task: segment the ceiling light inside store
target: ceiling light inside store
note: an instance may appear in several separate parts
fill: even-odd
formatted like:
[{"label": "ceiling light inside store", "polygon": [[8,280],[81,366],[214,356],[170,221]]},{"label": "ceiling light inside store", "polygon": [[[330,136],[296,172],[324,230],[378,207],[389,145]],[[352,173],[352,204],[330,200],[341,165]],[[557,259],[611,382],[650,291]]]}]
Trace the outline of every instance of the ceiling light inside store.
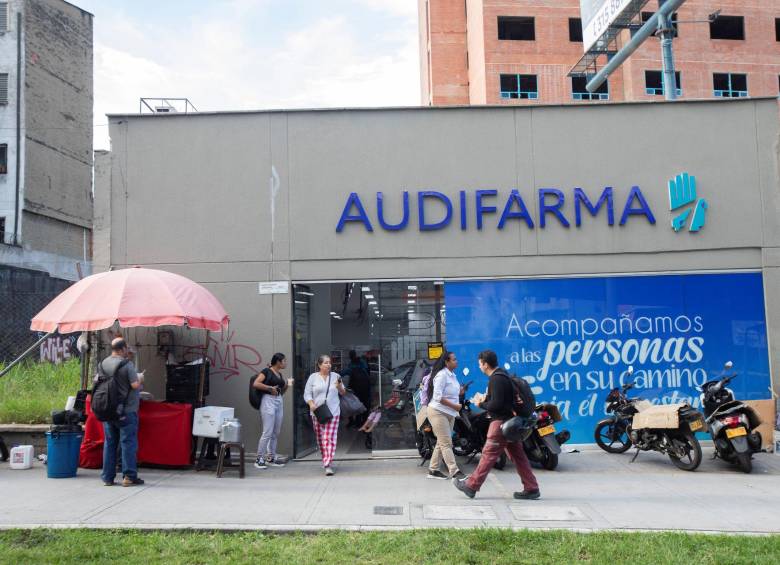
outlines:
[{"label": "ceiling light inside store", "polygon": [[307,301],[295,300],[295,303],[298,304],[308,304],[308,302]]},{"label": "ceiling light inside store", "polygon": [[332,315],[332,316],[337,314],[337,312],[333,311],[332,312],[331,310],[330,315]]},{"label": "ceiling light inside store", "polygon": [[364,286],[360,289],[364,292],[370,292],[371,290],[369,286]]},{"label": "ceiling light inside store", "polygon": [[368,302],[369,305],[376,305],[377,303],[378,302],[373,300]]},{"label": "ceiling light inside store", "polygon": [[410,304],[415,304],[416,301],[414,300],[407,300],[407,303]]},{"label": "ceiling light inside store", "polygon": [[375,297],[371,294],[366,294],[365,297],[367,299],[372,299]]},{"label": "ceiling light inside store", "polygon": [[314,294],[313,292],[301,291],[296,291],[297,294],[301,295],[310,296],[314,296]]},{"label": "ceiling light inside store", "polygon": [[434,281],[434,285],[444,285],[444,281]]},{"label": "ceiling light inside store", "polygon": [[417,290],[417,286],[415,285],[409,285],[407,286],[408,290],[412,290],[416,291]]}]

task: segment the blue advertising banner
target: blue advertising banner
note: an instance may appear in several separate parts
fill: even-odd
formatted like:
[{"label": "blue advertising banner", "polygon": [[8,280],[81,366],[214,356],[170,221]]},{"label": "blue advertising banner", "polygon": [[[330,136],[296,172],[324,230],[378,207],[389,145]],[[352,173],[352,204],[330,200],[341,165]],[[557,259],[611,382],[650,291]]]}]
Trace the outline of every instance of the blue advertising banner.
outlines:
[{"label": "blue advertising banner", "polygon": [[572,443],[592,443],[595,424],[605,416],[605,399],[610,389],[626,382],[628,366],[634,366],[635,395],[657,403],[687,402],[700,409],[698,386],[720,374],[726,361],[732,360],[738,376],[730,385],[739,400],[772,398],[761,273],[670,275],[462,282],[445,283],[447,348],[458,354],[460,381],[474,381],[469,391],[485,391],[488,379],[478,369],[477,354],[486,347],[496,351],[500,364],[510,372],[528,379],[538,400],[557,403],[566,420],[565,425],[572,433]]}]

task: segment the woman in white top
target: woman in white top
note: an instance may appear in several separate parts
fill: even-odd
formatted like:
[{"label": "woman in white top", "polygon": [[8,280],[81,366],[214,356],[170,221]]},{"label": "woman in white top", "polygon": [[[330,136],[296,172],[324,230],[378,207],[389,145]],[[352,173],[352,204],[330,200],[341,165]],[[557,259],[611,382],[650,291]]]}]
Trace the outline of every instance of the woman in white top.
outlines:
[{"label": "woman in white top", "polygon": [[[437,360],[432,369],[433,378],[429,379],[428,386],[428,395],[429,401],[427,415],[437,442],[431,457],[428,478],[438,479],[459,478],[466,476],[459,470],[452,447],[452,435],[454,422],[461,408],[459,401],[461,387],[453,371],[457,368],[457,359],[454,353],[445,351],[441,357]],[[449,476],[438,470],[443,457],[449,471]]]},{"label": "woman in white top", "polygon": [[[303,399],[309,404],[314,431],[322,457],[322,461],[326,476],[334,475],[331,465],[336,449],[338,428],[340,416],[340,396],[346,392],[339,374],[331,372],[331,358],[326,355],[322,355],[318,358],[317,365],[318,371],[310,375],[305,386]],[[319,406],[326,403],[333,417],[326,424],[320,424],[314,412]]]}]

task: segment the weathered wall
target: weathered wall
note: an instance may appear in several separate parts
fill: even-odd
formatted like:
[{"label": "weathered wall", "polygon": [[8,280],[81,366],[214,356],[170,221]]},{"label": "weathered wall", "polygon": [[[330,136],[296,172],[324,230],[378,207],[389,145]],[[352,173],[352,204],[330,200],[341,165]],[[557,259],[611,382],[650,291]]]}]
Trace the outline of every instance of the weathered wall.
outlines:
[{"label": "weathered wall", "polygon": [[[291,295],[258,295],[257,281],[306,281],[437,278],[442,279],[747,269],[764,270],[772,365],[780,366],[780,318],[775,289],[780,288],[780,225],[778,221],[777,106],[773,99],[724,102],[513,108],[505,107],[243,113],[178,116],[111,116],[111,265],[141,264],[178,272],[206,285],[223,303],[232,317],[230,335],[216,336],[209,353],[220,363],[209,403],[234,405],[253,446],[258,430],[246,399],[246,379],[277,350],[292,356]],[[706,228],[698,234],[672,232],[668,207],[667,181],[685,170],[697,176],[699,195],[710,202]],[[452,223],[443,230],[424,232],[417,230],[417,190],[436,190],[448,195],[455,205]],[[614,186],[616,225],[608,226],[603,209],[595,219],[585,212],[581,228],[574,225],[572,189],[581,186],[594,202],[605,186]],[[536,188],[559,187],[568,198],[562,209],[572,226],[567,229],[550,215],[546,229],[538,227]],[[501,231],[495,226],[510,189],[519,189],[536,224],[533,229],[514,219]],[[369,234],[362,225],[348,224],[341,234],[335,228],[350,192],[358,192],[375,229]],[[410,190],[410,225],[403,231],[384,231],[376,220],[376,191],[384,192],[388,222],[401,217],[401,193]],[[624,226],[618,225],[631,185],[639,185],[657,219],[654,226],[644,217],[631,217]],[[498,214],[487,214],[482,231],[474,226],[474,190],[496,188],[501,196],[484,202],[499,207]],[[458,191],[468,190],[468,230],[459,229]],[[291,452],[292,398],[288,396],[287,417],[280,449]],[[443,211],[432,203],[430,220]],[[735,141],[728,144],[711,143],[726,136]]]},{"label": "weathered wall", "polygon": [[[91,229],[92,223],[91,185],[93,80],[92,15],[60,0],[27,0],[25,18],[25,56],[26,156],[24,208],[39,215]],[[82,247],[80,241],[77,247],[66,252],[70,256],[80,256]],[[31,237],[32,232],[25,229],[24,238]]]}]

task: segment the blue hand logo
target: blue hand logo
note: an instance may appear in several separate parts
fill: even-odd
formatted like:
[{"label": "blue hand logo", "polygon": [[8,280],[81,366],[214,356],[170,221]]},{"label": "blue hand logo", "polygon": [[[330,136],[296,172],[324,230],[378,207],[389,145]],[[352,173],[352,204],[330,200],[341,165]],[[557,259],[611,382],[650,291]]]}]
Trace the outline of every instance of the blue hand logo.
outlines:
[{"label": "blue hand logo", "polygon": [[708,204],[706,200],[702,198],[697,200],[697,195],[696,178],[685,172],[670,180],[668,184],[668,190],[670,207],[670,211],[678,210],[696,201],[695,206],[682,211],[671,219],[671,225],[675,232],[680,231],[686,224],[689,218],[692,214],[692,219],[688,229],[691,232],[697,232],[705,225],[706,219],[706,212],[708,208]]}]

